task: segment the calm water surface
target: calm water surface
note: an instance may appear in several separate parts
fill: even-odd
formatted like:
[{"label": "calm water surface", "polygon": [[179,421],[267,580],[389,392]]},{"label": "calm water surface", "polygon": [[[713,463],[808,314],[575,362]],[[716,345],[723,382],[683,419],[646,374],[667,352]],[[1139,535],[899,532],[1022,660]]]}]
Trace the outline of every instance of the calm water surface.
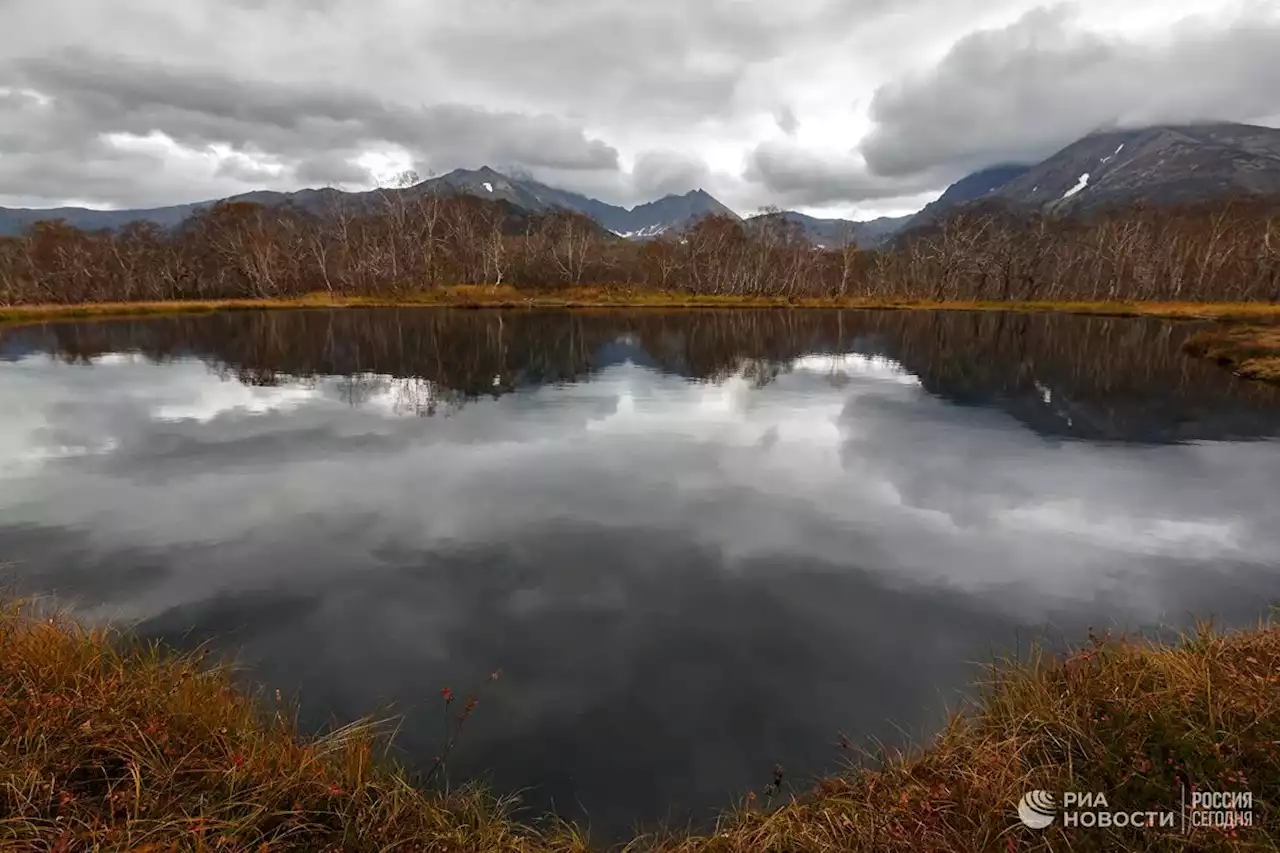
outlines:
[{"label": "calm water surface", "polygon": [[705,819],[733,797],[767,784],[776,762],[798,783],[839,765],[841,732],[858,742],[928,735],[986,659],[1038,636],[1078,642],[1088,627],[1183,628],[1197,615],[1236,625],[1257,620],[1280,587],[1280,395],[1179,354],[1188,327],[1133,320],[960,314],[824,312],[584,315],[390,310],[229,315],[21,328],[0,332],[0,557],[20,591],[54,594],[88,618],[135,621],[144,634],[191,646],[209,638],[269,686],[300,694],[307,725],[341,722],[386,705],[409,715],[398,740],[407,761],[423,765],[437,752],[439,688],[462,694],[500,666],[504,677],[484,694],[451,770],[589,822],[602,837],[620,835],[635,821]]}]

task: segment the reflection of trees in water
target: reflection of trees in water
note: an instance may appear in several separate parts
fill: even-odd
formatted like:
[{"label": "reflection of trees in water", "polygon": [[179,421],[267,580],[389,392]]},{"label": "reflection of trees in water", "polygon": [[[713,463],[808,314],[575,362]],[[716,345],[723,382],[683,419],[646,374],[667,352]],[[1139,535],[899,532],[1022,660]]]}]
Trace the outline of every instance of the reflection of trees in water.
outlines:
[{"label": "reflection of trees in water", "polygon": [[[209,361],[225,376],[260,385],[320,376],[341,377],[341,395],[355,406],[377,397],[391,400],[393,410],[429,415],[483,396],[496,397],[522,387],[581,380],[594,371],[629,358],[667,372],[713,382],[740,375],[759,387],[773,381],[800,355],[857,352],[888,357],[919,377],[926,390],[962,404],[995,403],[1039,431],[1098,438],[1160,440],[1272,434],[1280,417],[1280,390],[1233,380],[1211,365],[1185,356],[1178,348],[1192,325],[1117,318],[966,312],[765,311],[568,313],[378,309],[330,311],[235,313],[82,324],[53,324],[9,331],[8,339],[56,352],[67,361],[82,361],[104,353],[134,349],[157,361],[193,355]],[[850,381],[836,369],[827,380],[837,385]]]}]

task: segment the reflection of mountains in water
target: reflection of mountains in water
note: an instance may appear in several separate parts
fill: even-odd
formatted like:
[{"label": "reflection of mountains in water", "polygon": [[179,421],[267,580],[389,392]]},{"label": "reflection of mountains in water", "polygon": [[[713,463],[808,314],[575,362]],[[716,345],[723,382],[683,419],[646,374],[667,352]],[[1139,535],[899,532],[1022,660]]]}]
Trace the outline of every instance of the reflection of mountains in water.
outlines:
[{"label": "reflection of mountains in water", "polygon": [[0,348],[17,351],[44,350],[74,362],[110,352],[137,351],[156,361],[195,355],[243,382],[261,385],[314,376],[348,376],[354,386],[403,377],[432,388],[430,414],[441,400],[453,404],[543,384],[579,381],[604,368],[625,362],[714,382],[738,374],[764,385],[806,354],[858,352],[887,357],[917,376],[926,390],[959,405],[997,406],[1041,434],[1091,439],[1158,443],[1185,440],[1263,437],[1280,433],[1280,389],[1237,380],[1217,367],[1181,354],[1180,343],[1196,326],[1149,320],[1048,315],[948,312],[772,311],[566,313],[405,309],[344,310],[335,311],[253,312],[25,327],[0,333]]}]

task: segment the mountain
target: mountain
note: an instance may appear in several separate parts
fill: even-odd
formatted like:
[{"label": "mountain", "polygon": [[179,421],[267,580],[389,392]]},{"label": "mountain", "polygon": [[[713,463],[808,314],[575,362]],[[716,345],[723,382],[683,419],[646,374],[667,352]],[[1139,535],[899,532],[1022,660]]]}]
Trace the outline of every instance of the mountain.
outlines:
[{"label": "mountain", "polygon": [[976,172],[953,184],[938,200],[929,204],[896,232],[894,240],[933,225],[945,216],[967,209],[1000,209],[1011,216],[1032,211],[1068,215],[1089,215],[1105,209],[1141,203],[1157,207],[1247,195],[1280,195],[1280,129],[1230,123],[1201,123],[1093,132],[1034,165],[1005,164]]},{"label": "mountain", "polygon": [[821,248],[839,248],[851,240],[861,249],[874,249],[881,245],[884,240],[910,219],[911,215],[896,217],[882,217],[867,221],[855,221],[836,218],[819,218],[793,211],[763,212],[749,218],[746,222],[753,223],[774,217],[779,217],[798,226],[809,241]]},{"label": "mountain", "polygon": [[1002,164],[973,173],[952,184],[939,198],[916,213],[895,217],[881,217],[867,221],[857,222],[840,219],[821,219],[786,210],[780,214],[788,220],[799,224],[810,241],[819,246],[833,248],[844,245],[846,240],[852,238],[858,247],[865,250],[873,250],[889,246],[896,235],[937,220],[945,213],[960,205],[984,198],[1024,173],[1032,167],[1018,164]]},{"label": "mountain", "polygon": [[[475,170],[459,169],[403,189],[385,190],[391,193],[465,194],[492,201],[502,201],[527,212],[544,213],[560,208],[584,214],[615,235],[635,239],[647,239],[678,229],[711,214],[740,217],[701,188],[681,195],[671,195],[630,208],[613,205],[576,193],[551,187],[528,178],[508,176],[487,166]],[[0,209],[0,236],[21,234],[34,221],[59,219],[84,230],[117,229],[133,221],[151,221],[163,227],[175,227],[191,215],[220,201],[208,201],[149,209],[104,211],[70,207],[53,209]],[[349,192],[328,188],[293,192],[255,191],[220,200],[251,202],[270,207],[288,203],[317,213],[339,203],[360,206],[376,202],[383,191]]]},{"label": "mountain", "polygon": [[902,216],[892,217],[881,217],[871,220],[854,223],[855,227],[855,238],[859,247],[865,249],[876,249],[884,246],[891,237],[904,227],[914,218],[915,213]]},{"label": "mountain", "polygon": [[736,220],[739,216],[702,189],[698,189],[682,195],[668,195],[655,201],[639,205],[627,211],[619,207],[626,215],[614,225],[602,222],[607,228],[621,236],[632,238],[650,238],[670,230],[679,230],[700,219],[710,215],[726,216]]},{"label": "mountain", "polygon": [[916,214],[900,224],[894,233],[902,233],[922,227],[937,221],[959,206],[986,198],[1026,173],[1033,166],[1017,164],[1000,164],[970,174],[950,185],[939,198],[928,204]]},{"label": "mountain", "polygon": [[0,208],[0,236],[15,236],[22,233],[35,222],[61,219],[76,227],[89,231],[120,228],[132,221],[152,221],[164,227],[174,227],[191,215],[206,202],[137,210],[95,210],[73,207],[46,209]]},{"label": "mountain", "polygon": [[668,195],[657,200],[629,208],[613,205],[576,193],[548,186],[528,178],[508,177],[488,167],[477,170],[456,170],[438,178],[428,180],[417,187],[429,191],[461,192],[483,198],[503,198],[527,210],[542,212],[558,208],[579,212],[589,217],[614,234],[633,239],[653,238],[669,230],[678,230],[703,217],[715,214],[738,218],[736,214],[701,188],[681,195]]},{"label": "mountain", "polygon": [[1016,205],[1062,213],[1089,213],[1108,207],[1140,202],[1160,206],[1201,201],[1221,197],[1255,194],[1280,194],[1280,130],[1241,124],[1216,123],[1175,126],[1160,126],[1131,130],[1094,133],[1077,141],[997,189],[992,195]]},{"label": "mountain", "polygon": [[1019,164],[1003,164],[981,170],[963,178],[953,184],[935,201],[923,209],[927,210],[932,206],[946,207],[982,198],[994,192],[1027,172],[1032,166]]},{"label": "mountain", "polygon": [[532,181],[511,178],[486,166],[475,170],[458,169],[439,177],[430,178],[415,185],[406,191],[412,194],[437,193],[442,195],[465,194],[491,201],[505,201],[529,212],[544,213],[557,208],[562,208],[582,212],[579,201],[590,202],[590,199],[550,188]]},{"label": "mountain", "polygon": [[[863,223],[812,217],[792,211],[773,213],[799,225],[810,241],[833,249],[851,237],[860,248],[881,248],[956,211],[980,204],[1001,203],[1012,211],[1041,211],[1084,215],[1112,206],[1139,203],[1162,205],[1206,200],[1242,194],[1280,194],[1280,130],[1239,124],[1203,123],[1096,132],[1080,139],[1038,164],[1001,164],[972,173],[951,185],[939,198],[911,217],[884,217]],[[476,170],[458,169],[406,189],[349,193],[329,188],[292,192],[257,191],[231,197],[226,201],[248,201],[271,206],[288,203],[316,212],[341,204],[363,205],[377,202],[384,192],[464,194],[505,203],[515,211],[542,213],[561,208],[584,214],[609,232],[630,239],[648,239],[681,229],[700,218],[714,214],[740,218],[703,189],[672,195],[630,208],[610,204],[523,177],[507,175],[486,166]],[[86,230],[115,229],[137,219],[172,228],[216,200],[148,209],[103,211],[74,208],[42,210],[0,208],[0,236],[20,234],[35,221],[59,218]]]},{"label": "mountain", "polygon": [[747,223],[763,223],[770,220],[780,219],[797,226],[807,239],[815,245],[827,248],[834,248],[845,245],[849,240],[856,240],[855,229],[856,223],[847,220],[812,217],[795,211],[776,211],[761,213],[748,218]]},{"label": "mountain", "polygon": [[86,231],[115,230],[135,221],[150,221],[164,228],[175,228],[192,215],[221,201],[234,202],[251,202],[267,206],[275,206],[289,202],[309,211],[320,211],[340,200],[349,203],[354,200],[375,198],[374,193],[346,193],[332,189],[307,189],[296,192],[256,191],[220,199],[148,209],[98,210],[75,207],[44,209],[12,208],[0,208],[0,236],[17,236],[37,221],[65,220],[68,224]]}]

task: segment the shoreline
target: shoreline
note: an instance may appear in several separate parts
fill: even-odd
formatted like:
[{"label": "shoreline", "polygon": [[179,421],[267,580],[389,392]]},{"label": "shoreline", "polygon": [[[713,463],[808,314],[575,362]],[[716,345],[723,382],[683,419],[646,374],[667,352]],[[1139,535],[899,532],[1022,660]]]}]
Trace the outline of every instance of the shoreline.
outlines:
[{"label": "shoreline", "polygon": [[[932,741],[905,754],[869,755],[845,746],[851,767],[799,791],[765,789],[728,808],[708,832],[672,829],[638,836],[620,848],[629,853],[799,853],[1022,850],[1141,851],[1275,849],[1280,823],[1280,627],[1264,620],[1252,628],[1226,632],[1203,625],[1171,642],[1090,634],[1087,644],[1061,656],[1042,653],[992,663],[973,703],[956,712]],[[473,788],[442,790],[421,783],[379,757],[387,732],[369,717],[315,738],[298,731],[292,709],[197,653],[142,642],[114,628],[87,630],[65,614],[51,617],[29,604],[0,602],[0,783],[0,839],[31,849],[136,849],[186,849],[277,851],[421,849],[484,853],[585,853],[602,850],[577,827],[549,817],[525,823],[514,815],[515,801]],[[1179,790],[1251,791],[1250,826],[1155,829],[1128,825],[1030,828],[1019,823],[1016,803],[1029,790],[1101,792],[1114,809],[1179,810]]]},{"label": "shoreline", "polygon": [[628,287],[588,286],[531,292],[508,286],[458,285],[391,297],[350,296],[318,292],[298,297],[263,299],[226,299],[15,305],[0,308],[0,331],[18,326],[86,320],[105,321],[243,311],[322,310],[357,308],[424,308],[464,310],[544,310],[567,311],[830,310],[992,312],[1212,321],[1231,325],[1196,335],[1181,348],[1187,356],[1208,360],[1246,380],[1280,385],[1280,303],[1166,302],[936,301],[827,297],[758,297],[735,295],[702,295]]},{"label": "shoreline", "polygon": [[1165,302],[943,301],[849,297],[760,297],[736,295],[705,295],[627,287],[588,286],[530,292],[507,286],[456,285],[429,291],[418,291],[394,298],[318,293],[283,298],[144,301],[0,306],[0,326],[80,319],[112,319],[231,311],[360,308],[549,309],[560,310],[621,309],[801,309],[1003,311],[1021,313],[1059,313],[1098,316],[1233,321],[1280,319],[1280,303]]}]

